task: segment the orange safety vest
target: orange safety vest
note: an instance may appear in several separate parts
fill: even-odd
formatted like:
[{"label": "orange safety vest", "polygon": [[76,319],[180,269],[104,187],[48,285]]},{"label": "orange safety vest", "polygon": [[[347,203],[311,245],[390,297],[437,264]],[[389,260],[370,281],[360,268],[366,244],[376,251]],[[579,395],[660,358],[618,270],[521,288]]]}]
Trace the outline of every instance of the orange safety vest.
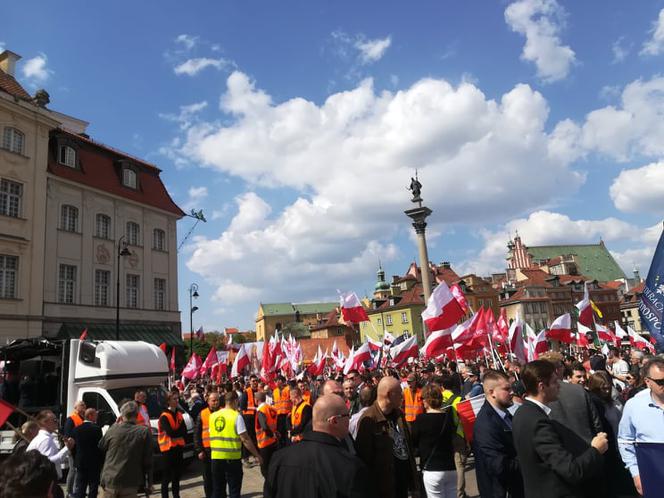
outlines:
[{"label": "orange safety vest", "polygon": [[[184,446],[185,444],[184,438],[178,437],[171,438],[166,432],[161,430],[161,425],[159,425],[158,434],[158,443],[160,452],[164,453],[177,446]],[[170,425],[173,430],[178,430],[184,422],[181,412],[177,412],[175,419],[169,410],[162,412],[162,416],[166,417]]]},{"label": "orange safety vest", "polygon": [[273,403],[278,415],[289,415],[291,411],[292,407],[292,403],[290,399],[290,387],[286,386],[282,388],[275,388],[273,391]]},{"label": "orange safety vest", "polygon": [[414,422],[416,418],[419,414],[424,413],[424,407],[421,395],[421,389],[416,389],[414,397],[409,386],[404,389],[405,418],[407,422]]},{"label": "orange safety vest", "polygon": [[302,413],[305,406],[311,406],[306,401],[302,401],[297,407],[293,407],[291,411],[291,427],[293,428],[297,427],[301,424],[302,420]]},{"label": "orange safety vest", "polygon": [[311,392],[308,390],[302,392],[302,397],[304,401],[308,404],[311,404]]},{"label": "orange safety vest", "polygon": [[260,426],[258,413],[255,420],[255,429],[258,448],[265,448],[277,442],[277,439],[275,435],[277,428],[277,413],[275,409],[267,404],[263,404],[256,410],[260,413],[264,414],[267,420],[267,425],[272,432],[272,436],[268,436],[266,431]]},{"label": "orange safety vest", "polygon": [[247,409],[242,411],[243,415],[255,415],[256,408],[254,400],[253,390],[251,388],[248,388],[244,391],[247,395]]},{"label": "orange safety vest", "polygon": [[78,413],[74,411],[70,416],[70,417],[74,423],[75,428],[76,427],[80,426],[84,422],[83,420]]},{"label": "orange safety vest", "polygon": [[209,406],[200,412],[201,421],[202,429],[202,434],[201,434],[203,446],[206,448],[210,448],[209,418],[211,413]]}]

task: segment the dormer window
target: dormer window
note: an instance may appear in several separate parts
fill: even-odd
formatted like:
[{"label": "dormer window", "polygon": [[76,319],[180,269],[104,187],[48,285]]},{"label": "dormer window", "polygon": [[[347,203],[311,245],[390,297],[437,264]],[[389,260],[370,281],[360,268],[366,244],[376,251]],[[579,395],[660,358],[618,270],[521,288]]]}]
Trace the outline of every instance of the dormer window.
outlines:
[{"label": "dormer window", "polygon": [[23,154],[24,142],[24,134],[16,128],[9,127],[5,127],[3,132],[3,136],[2,147],[7,150],[19,154]]},{"label": "dormer window", "polygon": [[71,168],[76,168],[76,152],[74,148],[70,146],[66,145],[61,145],[59,151],[59,163],[63,165],[67,166]]},{"label": "dormer window", "polygon": [[133,189],[137,189],[137,175],[134,170],[127,168],[123,168],[123,185]]}]

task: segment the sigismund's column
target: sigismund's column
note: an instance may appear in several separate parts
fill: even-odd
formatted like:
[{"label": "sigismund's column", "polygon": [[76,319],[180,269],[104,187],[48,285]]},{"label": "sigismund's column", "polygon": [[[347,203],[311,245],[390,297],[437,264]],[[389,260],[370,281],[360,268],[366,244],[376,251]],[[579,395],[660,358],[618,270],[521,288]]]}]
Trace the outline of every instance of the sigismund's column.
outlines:
[{"label": "sigismund's column", "polygon": [[[417,172],[415,178],[411,178],[411,183],[407,190],[412,191],[413,196],[411,201],[419,206],[405,211],[405,214],[413,221],[412,224],[416,232],[419,257],[425,306],[428,302],[432,289],[431,274],[429,266],[429,260],[425,234],[427,225],[426,219],[433,211],[429,208],[422,205],[423,200],[420,195],[422,186],[418,179]],[[418,337],[418,343],[423,344],[425,339],[424,337]]]}]

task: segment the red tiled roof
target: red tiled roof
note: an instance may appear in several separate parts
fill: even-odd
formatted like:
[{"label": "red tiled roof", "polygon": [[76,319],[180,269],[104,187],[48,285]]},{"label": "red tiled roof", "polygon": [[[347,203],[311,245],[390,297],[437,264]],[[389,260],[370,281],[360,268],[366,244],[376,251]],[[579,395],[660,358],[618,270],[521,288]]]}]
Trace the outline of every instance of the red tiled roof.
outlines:
[{"label": "red tiled roof", "polygon": [[239,333],[239,329],[238,328],[230,327],[226,327],[223,331],[227,334],[235,334]]},{"label": "red tiled roof", "polygon": [[422,284],[417,284],[409,290],[402,293],[399,297],[400,298],[394,305],[390,305],[389,299],[385,300],[377,309],[383,311],[388,309],[397,308],[410,305],[424,305],[424,301],[421,296],[422,292]]},{"label": "red tiled roof", "polygon": [[15,97],[25,100],[31,101],[32,97],[28,93],[16,80],[15,78],[6,73],[0,69],[0,90],[1,90]]},{"label": "red tiled roof", "polygon": [[531,285],[533,284],[541,286],[550,286],[546,280],[553,276],[539,269],[521,269],[520,271],[527,277],[527,281],[522,285]]},{"label": "red tiled roof", "polygon": [[615,289],[619,289],[625,285],[625,283],[621,281],[609,281],[604,283],[600,285],[604,288]]},{"label": "red tiled roof", "polygon": [[[72,181],[140,203],[155,207],[182,217],[186,214],[177,206],[168,193],[159,176],[160,170],[155,166],[82,136],[61,129],[52,132],[52,137],[63,134],[83,144],[78,151],[81,169],[72,168],[59,164],[54,156],[49,153],[48,171],[57,176]],[[136,163],[139,167],[139,173],[138,178],[139,188],[135,190],[122,185],[120,173],[115,163],[119,159],[126,159]]]}]

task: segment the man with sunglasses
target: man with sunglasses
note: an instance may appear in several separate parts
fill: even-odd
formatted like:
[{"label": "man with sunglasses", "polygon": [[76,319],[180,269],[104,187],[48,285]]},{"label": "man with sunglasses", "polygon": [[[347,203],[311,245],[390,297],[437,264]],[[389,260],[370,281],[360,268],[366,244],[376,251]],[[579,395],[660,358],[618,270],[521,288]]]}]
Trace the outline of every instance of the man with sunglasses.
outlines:
[{"label": "man with sunglasses", "polygon": [[642,494],[640,475],[633,442],[661,442],[664,434],[664,358],[653,358],[647,362],[644,368],[646,389],[629,399],[625,405],[619,427],[618,435],[620,454],[633,479],[638,492]]},{"label": "man with sunglasses", "polygon": [[367,469],[359,459],[347,451],[343,443],[344,438],[348,435],[349,413],[343,398],[335,394],[327,394],[318,398],[313,407],[312,430],[305,433],[300,443],[281,450],[274,454],[269,469],[264,494],[265,498],[308,498],[320,496],[341,497],[358,497],[370,496],[366,476]]}]

